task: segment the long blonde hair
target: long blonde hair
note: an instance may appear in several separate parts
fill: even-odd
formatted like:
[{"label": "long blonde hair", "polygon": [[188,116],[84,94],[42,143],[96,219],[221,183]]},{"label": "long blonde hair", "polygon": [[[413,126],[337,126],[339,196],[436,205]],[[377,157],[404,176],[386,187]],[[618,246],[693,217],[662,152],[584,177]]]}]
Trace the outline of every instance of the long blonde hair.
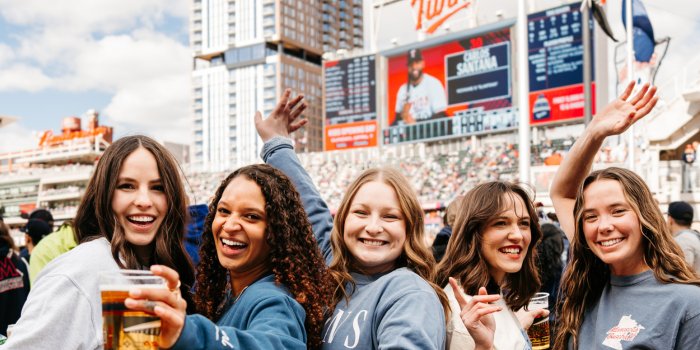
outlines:
[{"label": "long blonde hair", "polygon": [[585,311],[590,308],[597,302],[609,280],[610,274],[610,267],[594,254],[588,246],[583,231],[584,192],[589,185],[599,180],[615,180],[621,185],[624,195],[640,222],[644,255],[644,261],[652,270],[656,279],[662,283],[675,283],[700,285],[700,280],[693,270],[684,260],[682,251],[676,243],[650,190],[641,178],[633,172],[622,168],[612,167],[591,173],[584,181],[578,192],[574,209],[575,231],[571,247],[571,259],[562,279],[563,303],[559,317],[559,324],[555,337],[554,349],[564,349],[571,337],[574,349],[578,349],[578,337]]},{"label": "long blonde hair", "polygon": [[424,243],[424,214],[416,195],[409,182],[403,175],[393,168],[384,167],[368,169],[358,176],[350,185],[344,196],[338,209],[331,234],[331,243],[334,254],[330,266],[330,273],[336,283],[336,289],[334,293],[333,306],[343,299],[349,300],[345,287],[349,282],[354,290],[355,283],[350,273],[352,271],[363,272],[356,264],[344,241],[344,225],[350,210],[352,202],[360,188],[368,182],[377,181],[384,183],[391,187],[396,193],[401,211],[406,224],[406,239],[404,243],[402,254],[396,260],[396,268],[407,267],[428,282],[435,291],[445,311],[449,309],[447,298],[443,290],[434,282],[435,276],[435,261],[432,253]]}]

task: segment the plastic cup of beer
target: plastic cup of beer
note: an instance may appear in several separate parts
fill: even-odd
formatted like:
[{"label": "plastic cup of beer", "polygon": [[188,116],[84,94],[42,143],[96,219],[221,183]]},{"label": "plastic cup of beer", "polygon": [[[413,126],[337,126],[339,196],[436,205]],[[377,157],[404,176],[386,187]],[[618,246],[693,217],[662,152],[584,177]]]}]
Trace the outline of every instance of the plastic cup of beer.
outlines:
[{"label": "plastic cup of beer", "polygon": [[[549,349],[550,347],[550,337],[549,316],[544,317],[539,317],[534,320],[532,325],[528,330],[528,335],[532,343],[532,350]],[[529,303],[528,308],[529,311],[543,309],[548,309],[549,307],[548,303],[549,293],[536,293]]]},{"label": "plastic cup of beer", "polygon": [[167,289],[167,282],[161,277],[153,275],[150,271],[140,270],[121,270],[101,273],[99,286],[101,295],[103,323],[104,349],[125,349],[144,350],[159,349],[159,341],[161,321],[159,317],[140,311],[126,308],[124,302],[128,295],[130,290],[154,288]]}]

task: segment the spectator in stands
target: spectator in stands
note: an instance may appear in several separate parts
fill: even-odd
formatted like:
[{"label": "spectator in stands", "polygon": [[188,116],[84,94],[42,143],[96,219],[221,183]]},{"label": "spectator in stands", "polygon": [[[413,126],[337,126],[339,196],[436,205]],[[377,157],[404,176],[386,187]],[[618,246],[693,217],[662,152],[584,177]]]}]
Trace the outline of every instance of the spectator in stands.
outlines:
[{"label": "spectator in stands", "polygon": [[0,268],[0,300],[0,334],[7,335],[7,326],[14,323],[19,319],[22,308],[29,293],[29,276],[26,264],[17,253],[14,241],[6,224],[0,219]]},{"label": "spectator in stands", "polygon": [[700,273],[700,234],[695,230],[691,229],[694,215],[693,207],[685,201],[677,201],[669,204],[667,222],[675,240],[683,251],[686,262],[695,269],[696,273]]},{"label": "spectator in stands", "polygon": [[436,236],[432,246],[433,255],[437,263],[440,262],[444,254],[450,238],[452,234],[452,227],[459,211],[459,205],[463,196],[457,196],[447,207],[443,218],[444,226]]},{"label": "spectator in stands", "polygon": [[187,212],[187,200],[177,161],[164,147],[149,137],[136,135],[123,137],[111,144],[99,159],[80,204],[74,223],[78,246],[47,265],[32,288],[12,335],[2,350],[35,348],[50,349],[97,349],[103,346],[101,299],[98,285],[100,273],[124,269],[143,269],[154,264],[161,264],[176,269],[182,281],[182,286],[169,285],[169,292],[190,300],[189,291],[194,281],[193,269],[183,245]]},{"label": "spectator in stands", "polygon": [[324,329],[323,349],[440,349],[444,348],[445,326],[444,312],[447,304],[444,292],[433,282],[434,260],[429,249],[424,243],[423,211],[408,180],[396,170],[389,168],[374,168],[365,171],[350,184],[338,209],[334,223],[327,206],[295,154],[289,134],[305,124],[306,120],[295,120],[305,108],[301,95],[289,101],[290,91],[286,90],[278,105],[265,120],[259,112],[255,116],[256,129],[264,142],[262,157],[266,162],[282,170],[291,178],[300,194],[306,211],[313,226],[317,241],[330,267],[330,272],[336,283],[331,310],[334,310]]},{"label": "spectator in stands", "polygon": [[535,263],[535,246],[542,236],[535,208],[527,192],[517,184],[499,181],[494,181],[478,185],[468,192],[462,200],[454,231],[444,257],[437,268],[439,285],[443,285],[450,301],[451,311],[447,328],[447,349],[525,349],[531,346],[526,331],[536,317],[547,316],[547,311],[542,309],[523,313],[519,319],[514,313],[523,308],[541,287]]},{"label": "spectator in stands", "polygon": [[682,193],[689,193],[693,190],[694,186],[694,173],[693,164],[695,161],[696,155],[696,151],[691,143],[687,143],[681,157],[682,163]]},{"label": "spectator in stands", "polygon": [[20,254],[22,258],[29,262],[35,246],[46,236],[50,234],[52,230],[48,223],[43,220],[39,219],[29,219],[25,227],[22,229],[25,233],[25,247],[21,250]]},{"label": "spectator in stands", "polygon": [[692,268],[686,263],[650,190],[642,178],[630,170],[613,167],[590,172],[594,156],[607,136],[620,134],[652,110],[658,99],[655,95],[656,90],[647,84],[633,97],[634,82],[631,82],[621,96],[602,109],[587,126],[556,173],[550,194],[563,230],[571,241],[571,259],[562,279],[563,304],[558,319],[554,349],[592,349],[600,347],[638,349],[700,349],[700,280]]},{"label": "spectator in stands", "polygon": [[23,213],[22,217],[24,218],[31,219],[38,219],[46,222],[53,230],[54,220],[53,216],[49,210],[42,208],[38,208],[34,210],[31,213],[25,217]]},{"label": "spectator in stands", "polygon": [[37,244],[34,248],[31,261],[29,263],[29,275],[32,286],[42,269],[51,261],[62,254],[71,250],[78,244],[75,236],[74,229],[70,221],[66,221],[54,232],[48,235]]}]

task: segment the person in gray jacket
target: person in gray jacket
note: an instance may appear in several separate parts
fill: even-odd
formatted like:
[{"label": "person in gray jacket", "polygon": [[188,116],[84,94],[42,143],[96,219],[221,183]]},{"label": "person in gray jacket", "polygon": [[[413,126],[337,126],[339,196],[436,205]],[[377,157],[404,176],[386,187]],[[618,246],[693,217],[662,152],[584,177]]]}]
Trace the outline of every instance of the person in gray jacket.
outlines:
[{"label": "person in gray jacket", "polygon": [[320,248],[330,266],[330,272],[337,284],[331,316],[323,330],[322,349],[445,349],[445,310],[448,306],[444,291],[432,282],[434,259],[423,239],[423,213],[416,195],[407,179],[394,169],[384,168],[366,170],[350,185],[339,207],[334,222],[328,208],[294,152],[289,134],[304,124],[305,120],[295,121],[296,111],[305,107],[300,96],[290,101],[287,89],[276,109],[264,121],[259,111],[255,118],[256,129],[265,143],[261,154],[265,162],[283,171],[295,184],[311,222]]},{"label": "person in gray jacket", "polygon": [[696,273],[700,272],[700,234],[698,231],[691,229],[694,213],[692,206],[686,202],[682,201],[677,201],[669,204],[667,218],[669,227],[676,241],[683,251],[686,262],[693,267]]}]

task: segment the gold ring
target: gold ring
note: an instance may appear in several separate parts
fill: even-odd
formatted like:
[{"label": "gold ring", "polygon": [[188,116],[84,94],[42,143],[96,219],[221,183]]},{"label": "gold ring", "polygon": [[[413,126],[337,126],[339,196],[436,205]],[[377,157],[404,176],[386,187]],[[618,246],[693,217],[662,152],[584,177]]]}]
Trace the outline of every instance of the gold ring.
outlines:
[{"label": "gold ring", "polygon": [[150,300],[145,302],[144,303],[144,307],[150,311],[150,312],[154,312],[154,310],[157,304],[155,303],[157,302],[151,301]]}]

